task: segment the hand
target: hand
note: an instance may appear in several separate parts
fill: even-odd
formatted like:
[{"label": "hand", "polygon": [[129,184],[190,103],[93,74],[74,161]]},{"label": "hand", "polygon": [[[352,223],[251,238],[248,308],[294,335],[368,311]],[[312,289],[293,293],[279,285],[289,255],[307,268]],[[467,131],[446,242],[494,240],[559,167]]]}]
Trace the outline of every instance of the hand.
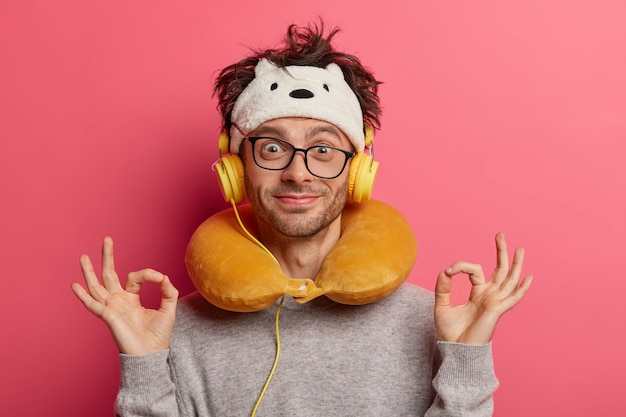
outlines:
[{"label": "hand", "polygon": [[[110,329],[120,352],[125,354],[136,355],[145,354],[167,349],[169,345],[175,317],[175,312],[178,296],[178,291],[171,283],[168,277],[154,270],[148,269],[130,273],[124,289],[121,285],[114,267],[113,248],[113,240],[107,236],[103,241],[102,254],[102,285],[98,280],[89,257],[85,255],[80,256],[80,264],[88,291],[77,283],[72,284],[72,290],[89,311],[104,321]],[[139,291],[144,282],[154,282],[160,284],[162,296],[160,308],[155,310],[142,307],[139,296]]]},{"label": "hand", "polygon": [[[457,262],[439,274],[436,285],[435,294],[435,324],[440,340],[444,341],[471,344],[486,344],[491,340],[498,320],[503,314],[519,303],[528,290],[532,282],[532,276],[527,276],[520,282],[520,277],[523,263],[524,253],[523,247],[516,249],[510,269],[509,266],[507,245],[503,234],[499,232],[496,236],[497,265],[491,276],[490,282],[486,282],[481,265],[464,262]],[[460,273],[464,273],[468,275],[472,285],[469,300],[463,305],[454,307],[450,303],[450,296],[452,288],[452,277]]]}]

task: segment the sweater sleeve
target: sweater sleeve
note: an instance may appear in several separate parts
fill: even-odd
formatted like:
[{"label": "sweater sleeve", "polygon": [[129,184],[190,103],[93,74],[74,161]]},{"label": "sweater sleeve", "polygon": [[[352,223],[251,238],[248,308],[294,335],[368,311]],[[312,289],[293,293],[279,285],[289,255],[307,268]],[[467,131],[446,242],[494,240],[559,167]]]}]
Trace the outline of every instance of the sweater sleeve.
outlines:
[{"label": "sweater sleeve", "polygon": [[174,383],[170,374],[168,363],[169,349],[151,354],[137,356],[120,354],[121,376],[121,383],[115,405],[116,416],[123,417],[145,416],[152,417],[175,417],[179,415]]},{"label": "sweater sleeve", "polygon": [[455,343],[438,342],[438,346],[441,357],[441,364],[433,380],[433,386],[437,394],[433,403],[424,417],[456,416],[471,417],[485,417],[493,415],[493,394],[499,384],[494,372],[491,343],[484,345],[467,345]]}]

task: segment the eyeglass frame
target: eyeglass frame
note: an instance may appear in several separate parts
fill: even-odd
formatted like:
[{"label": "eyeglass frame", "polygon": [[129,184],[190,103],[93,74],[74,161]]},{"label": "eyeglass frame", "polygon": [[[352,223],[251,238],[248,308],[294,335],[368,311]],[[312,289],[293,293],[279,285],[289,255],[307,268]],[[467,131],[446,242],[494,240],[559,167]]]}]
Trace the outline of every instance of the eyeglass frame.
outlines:
[{"label": "eyeglass frame", "polygon": [[[310,174],[318,178],[325,179],[334,179],[340,176],[344,171],[348,161],[351,158],[357,153],[353,151],[349,151],[328,145],[315,145],[305,149],[296,147],[288,141],[268,136],[246,136],[245,138],[251,143],[253,160],[257,166],[263,169],[273,171],[280,171],[289,167],[293,160],[297,152],[302,152],[304,156],[305,167]],[[261,165],[257,162],[255,150],[255,142],[260,139],[270,139],[287,145],[293,149],[292,155],[286,165],[281,168],[268,168]],[[330,177],[321,176],[312,172],[308,165],[307,153],[312,149],[316,149],[317,148],[329,148],[340,152],[344,154],[345,160],[340,171],[337,175]]]}]

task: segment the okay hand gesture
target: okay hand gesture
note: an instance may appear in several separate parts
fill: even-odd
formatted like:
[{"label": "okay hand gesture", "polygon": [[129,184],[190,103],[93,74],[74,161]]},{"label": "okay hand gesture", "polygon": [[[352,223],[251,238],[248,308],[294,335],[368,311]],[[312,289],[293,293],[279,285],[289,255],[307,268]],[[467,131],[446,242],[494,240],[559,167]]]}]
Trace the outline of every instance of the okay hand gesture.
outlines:
[{"label": "okay hand gesture", "polygon": [[[168,277],[152,269],[146,269],[129,274],[125,287],[123,288],[114,267],[113,248],[113,240],[108,237],[104,239],[102,250],[102,284],[98,279],[88,255],[80,256],[80,263],[87,289],[77,283],[72,284],[72,290],[89,311],[104,321],[110,329],[121,353],[136,355],[151,353],[168,348],[174,323],[178,292],[170,281]],[[160,307],[158,310],[144,308],[140,303],[139,291],[144,282],[152,282],[160,284],[162,296]]]},{"label": "okay hand gesture", "polygon": [[[435,294],[435,324],[440,340],[444,341],[471,344],[485,344],[490,341],[495,330],[495,326],[502,315],[519,303],[530,287],[532,280],[532,275],[520,280],[524,256],[524,248],[519,248],[515,251],[512,263],[509,268],[508,254],[506,242],[503,234],[499,233],[496,237],[497,265],[487,283],[481,265],[464,262],[457,262],[439,274],[436,285]],[[459,306],[451,306],[450,299],[454,276],[461,273],[467,274],[471,282],[472,287],[468,301],[464,304]]]}]

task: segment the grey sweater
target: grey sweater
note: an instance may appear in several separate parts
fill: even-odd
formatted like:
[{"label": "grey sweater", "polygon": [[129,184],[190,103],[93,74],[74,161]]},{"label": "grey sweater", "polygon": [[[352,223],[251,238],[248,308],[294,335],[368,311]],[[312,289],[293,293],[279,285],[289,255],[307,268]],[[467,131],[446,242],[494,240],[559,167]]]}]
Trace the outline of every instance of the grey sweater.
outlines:
[{"label": "grey sweater", "polygon": [[[363,306],[345,306],[321,297],[303,305],[285,299],[279,322],[281,355],[274,375],[257,411],[257,416],[491,416],[493,408],[492,394],[498,385],[493,369],[491,345],[477,346],[437,342],[433,322],[433,294],[423,289],[409,284],[405,284],[392,295],[378,302]],[[275,358],[275,307],[254,313],[232,313],[215,308],[195,292],[180,300],[170,350],[142,356],[121,355],[121,385],[115,405],[119,416],[250,416]]]}]

